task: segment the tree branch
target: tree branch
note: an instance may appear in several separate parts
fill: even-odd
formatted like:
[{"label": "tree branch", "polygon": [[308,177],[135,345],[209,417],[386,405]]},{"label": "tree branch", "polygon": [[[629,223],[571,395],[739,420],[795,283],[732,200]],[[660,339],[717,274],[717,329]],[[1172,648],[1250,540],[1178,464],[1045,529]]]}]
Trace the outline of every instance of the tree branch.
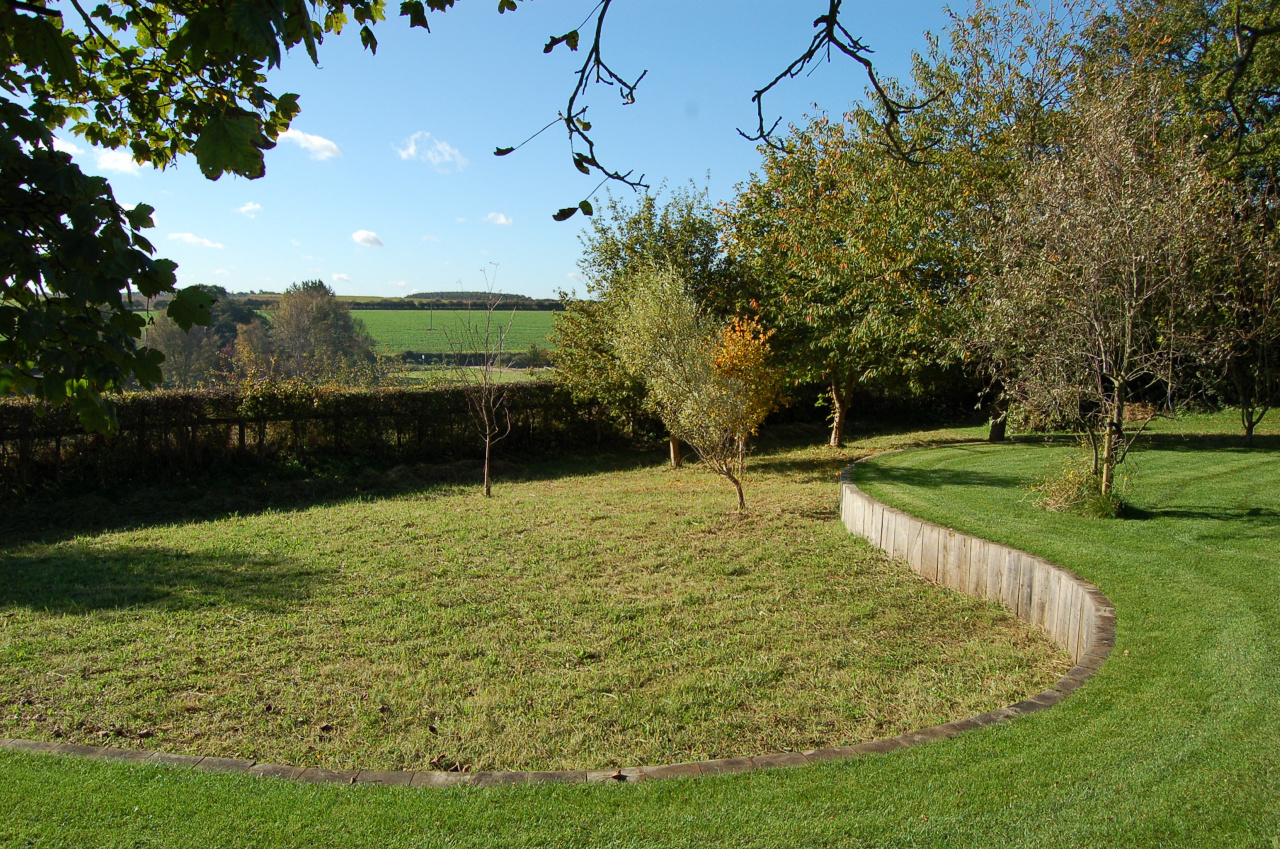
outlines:
[{"label": "tree branch", "polygon": [[897,129],[901,115],[923,108],[932,100],[912,104],[900,101],[891,96],[879,78],[869,56],[873,51],[850,33],[839,20],[842,0],[830,0],[827,13],[815,19],[813,26],[818,30],[805,51],[766,85],[754,93],[752,100],[757,106],[757,129],[753,135],[738,129],[739,134],[751,141],[759,141],[780,152],[785,152],[785,147],[774,133],[782,119],[778,117],[767,130],[763,104],[764,97],[783,80],[795,78],[824,56],[828,62],[834,49],[862,65],[878,101],[886,116],[881,125],[886,133],[890,150],[904,161],[917,165],[920,148],[905,146]]}]

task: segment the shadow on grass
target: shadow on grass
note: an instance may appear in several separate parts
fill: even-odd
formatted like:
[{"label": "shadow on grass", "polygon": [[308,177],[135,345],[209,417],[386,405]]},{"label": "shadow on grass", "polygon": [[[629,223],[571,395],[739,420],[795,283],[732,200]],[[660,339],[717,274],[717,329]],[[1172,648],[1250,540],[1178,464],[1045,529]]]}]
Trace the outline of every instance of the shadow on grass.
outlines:
[{"label": "shadow on grass", "polygon": [[[786,475],[801,483],[830,482],[835,485],[843,468],[855,457],[866,454],[868,450],[856,444],[863,437],[889,437],[916,432],[909,428],[892,426],[874,429],[869,426],[857,428],[841,449],[832,449],[827,446],[828,431],[824,426],[793,426],[780,433],[771,433],[758,441],[750,461],[752,470],[768,474]],[[939,436],[914,440],[900,447],[938,447],[971,443],[972,438]],[[810,455],[797,457],[790,453],[796,448],[805,446],[819,449]]]},{"label": "shadow on grass", "polygon": [[[76,494],[48,493],[26,496],[0,509],[0,558],[13,546],[31,542],[52,543],[105,532],[214,520],[277,511],[292,511],[356,501],[408,496],[432,497],[470,491],[480,494],[483,467],[479,461],[464,460],[437,464],[422,463],[375,467],[353,463],[326,463],[304,468],[294,464],[262,464],[192,477],[182,482]],[[634,451],[547,460],[518,461],[494,460],[494,496],[501,497],[503,484],[628,470],[661,462],[659,453]]]},{"label": "shadow on grass", "polygon": [[20,606],[47,612],[72,613],[125,608],[150,607],[176,611],[227,606],[277,613],[310,598],[317,583],[325,579],[321,571],[280,559],[215,556],[155,547],[116,547],[106,550],[85,543],[71,543],[48,553],[0,555],[0,607]]},{"label": "shadow on grass", "polygon": [[1269,452],[1280,451],[1280,435],[1254,435],[1252,445],[1245,445],[1242,434],[1183,434],[1158,432],[1144,434],[1136,445],[1140,450],[1163,451],[1187,451],[1216,450],[1234,453]]},{"label": "shadow on grass", "polygon": [[860,466],[856,479],[859,483],[865,482],[899,484],[914,487],[990,487],[1015,488],[1025,485],[1024,479],[1016,475],[970,470],[905,468],[872,464]]},{"label": "shadow on grass", "polygon": [[1235,509],[1182,507],[1170,508],[1160,508],[1149,510],[1127,504],[1122,513],[1121,518],[1139,521],[1147,521],[1155,519],[1166,519],[1231,522],[1243,526],[1253,526],[1263,529],[1274,529],[1280,526],[1280,511],[1269,508],[1256,507]]}]

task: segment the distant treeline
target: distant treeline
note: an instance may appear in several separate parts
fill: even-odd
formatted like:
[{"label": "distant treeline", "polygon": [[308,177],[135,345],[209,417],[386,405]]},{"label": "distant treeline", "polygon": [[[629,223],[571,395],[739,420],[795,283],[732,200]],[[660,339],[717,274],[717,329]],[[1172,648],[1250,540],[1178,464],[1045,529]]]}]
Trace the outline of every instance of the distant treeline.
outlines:
[{"label": "distant treeline", "polygon": [[[421,293],[407,296],[403,298],[363,299],[346,301],[352,310],[375,309],[484,309],[491,295],[481,292],[444,292],[440,293]],[[503,310],[544,311],[563,310],[563,305],[560,300],[552,298],[534,298],[518,295],[497,294],[493,296],[498,301],[498,308]]]},{"label": "distant treeline", "polygon": [[[385,298],[354,296],[338,296],[337,300],[351,310],[453,310],[484,309],[489,297],[488,293],[447,292],[443,293],[422,293],[399,298]],[[498,300],[498,309],[508,311],[560,311],[565,307],[560,300],[552,298],[531,298],[526,296],[501,294],[495,296]],[[228,297],[252,310],[272,310],[279,301],[281,295],[268,293],[248,294],[231,293]],[[148,308],[154,312],[160,312],[167,308],[169,299],[157,299],[146,305],[140,305],[139,310]]]}]

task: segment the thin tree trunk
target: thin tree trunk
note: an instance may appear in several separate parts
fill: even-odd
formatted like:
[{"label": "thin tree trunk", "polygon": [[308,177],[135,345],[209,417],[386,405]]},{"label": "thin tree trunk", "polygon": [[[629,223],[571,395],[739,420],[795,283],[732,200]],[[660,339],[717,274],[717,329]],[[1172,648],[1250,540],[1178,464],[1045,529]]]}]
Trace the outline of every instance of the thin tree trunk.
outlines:
[{"label": "thin tree trunk", "polygon": [[486,432],[485,441],[485,452],[483,476],[484,478],[484,494],[486,498],[491,497],[490,463],[492,442],[492,435]]},{"label": "thin tree trunk", "polygon": [[1126,385],[1121,381],[1115,386],[1115,398],[1112,413],[1107,422],[1103,445],[1101,491],[1103,495],[1108,495],[1112,491],[1118,453],[1124,449],[1124,436],[1123,427],[1126,392]]},{"label": "thin tree trunk", "polygon": [[846,385],[841,386],[840,376],[833,376],[830,388],[830,394],[832,402],[832,428],[829,440],[829,446],[839,448],[843,446],[845,424],[852,393],[852,378],[848,378]]},{"label": "thin tree trunk", "polygon": [[737,477],[731,473],[726,473],[726,476],[734,486],[736,490],[738,501],[738,511],[740,515],[745,513],[745,502],[743,488]]},{"label": "thin tree trunk", "polygon": [[1101,491],[1104,496],[1110,492],[1112,484],[1115,444],[1115,438],[1112,421],[1108,420],[1103,439],[1101,470]]},{"label": "thin tree trunk", "polygon": [[680,440],[673,435],[669,437],[669,445],[670,463],[672,468],[682,468],[682,457]]}]

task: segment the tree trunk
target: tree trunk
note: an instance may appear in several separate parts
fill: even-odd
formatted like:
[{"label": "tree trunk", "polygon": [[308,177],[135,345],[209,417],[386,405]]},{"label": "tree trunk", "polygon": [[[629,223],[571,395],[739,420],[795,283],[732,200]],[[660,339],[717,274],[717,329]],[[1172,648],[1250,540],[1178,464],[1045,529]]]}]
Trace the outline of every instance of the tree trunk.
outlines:
[{"label": "tree trunk", "polygon": [[734,486],[736,490],[738,501],[738,513],[741,515],[745,513],[745,502],[743,488],[738,478],[731,473],[726,473],[726,476]]},{"label": "tree trunk", "polygon": [[486,498],[491,497],[490,464],[492,441],[492,435],[487,433],[485,439],[485,453],[483,474],[484,478],[484,494]]},{"label": "tree trunk", "polygon": [[672,468],[682,468],[682,457],[680,440],[674,436],[669,436],[669,443],[670,464]]},{"label": "tree trunk", "polygon": [[998,443],[1006,440],[1007,419],[1008,411],[997,411],[997,413],[990,418],[988,441],[992,443]]},{"label": "tree trunk", "polygon": [[829,440],[830,447],[839,448],[843,446],[845,424],[852,393],[853,379],[849,379],[847,385],[842,387],[839,377],[833,377],[830,389],[830,394],[832,402],[832,428]]},{"label": "tree trunk", "polygon": [[1124,449],[1124,433],[1123,428],[1125,404],[1127,392],[1123,380],[1116,384],[1112,413],[1107,420],[1103,443],[1101,478],[1101,491],[1104,496],[1111,493],[1113,486],[1118,453]]},{"label": "tree trunk", "polygon": [[1104,433],[1101,463],[1101,491],[1104,496],[1109,494],[1112,486],[1114,471],[1114,459],[1115,445],[1114,422],[1109,420]]}]

